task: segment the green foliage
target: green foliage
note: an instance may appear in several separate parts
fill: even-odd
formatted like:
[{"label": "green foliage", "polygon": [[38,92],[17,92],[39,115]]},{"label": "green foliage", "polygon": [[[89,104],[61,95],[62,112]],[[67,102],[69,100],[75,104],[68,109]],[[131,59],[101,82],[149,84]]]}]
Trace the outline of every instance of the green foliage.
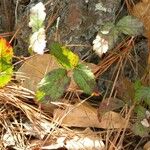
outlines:
[{"label": "green foliage", "polygon": [[13,50],[11,46],[9,44],[4,38],[0,37],[0,88],[6,85],[11,79],[11,77],[13,73],[13,69],[12,62]]},{"label": "green foliage", "polygon": [[143,100],[149,107],[150,105],[150,87],[144,87],[138,80],[135,84],[135,101],[137,102],[141,102]]},{"label": "green foliage", "polygon": [[133,16],[128,16],[130,15],[126,16],[122,18],[116,23],[108,22],[103,26],[101,28],[99,34],[100,35],[102,39],[106,39],[108,41],[109,49],[113,48],[121,35],[123,34],[131,36],[135,36],[139,35],[143,33],[143,26],[142,22],[138,21],[140,20],[136,18]]},{"label": "green foliage", "polygon": [[150,129],[145,127],[141,124],[142,123],[138,121],[133,125],[132,129],[135,134],[140,136],[143,137],[148,135],[150,131]]},{"label": "green foliage", "polygon": [[2,87],[6,85],[8,85],[6,84],[10,81],[13,74],[13,68],[12,64],[8,64],[5,62],[0,61],[0,87]]},{"label": "green foliage", "polygon": [[[140,80],[137,80],[134,84],[128,80],[127,79],[123,79],[121,83],[122,83],[121,87],[118,89],[120,93],[121,97],[124,101],[126,101],[129,106],[131,106],[135,105],[134,109],[134,113],[136,117],[135,123],[133,123],[132,131],[137,135],[142,136],[147,136],[150,131],[148,128],[149,125],[147,120],[148,118],[147,112],[148,113],[150,113],[147,109],[147,105],[150,106],[148,102],[150,101],[150,87],[147,87],[143,86]],[[131,101],[131,103],[127,102],[129,101]],[[143,103],[144,102],[146,103]]]},{"label": "green foliage", "polygon": [[63,94],[70,82],[71,78],[67,76],[68,71],[73,71],[73,75],[74,79],[77,84],[81,89],[84,92],[88,94],[92,94],[96,88],[96,84],[94,75],[87,66],[86,66],[82,64],[77,64],[79,63],[79,59],[77,55],[75,54],[70,50],[65,47],[63,47],[58,43],[54,43],[50,46],[51,50],[51,54],[55,56],[55,57],[58,61],[63,67],[63,68],[56,69],[50,72],[43,78],[39,84],[38,89],[36,93],[36,96],[39,101],[55,101],[59,99]]},{"label": "green foliage", "polygon": [[56,43],[54,43],[50,46],[51,54],[55,56],[57,60],[64,68],[68,69],[72,69],[77,66],[79,61],[79,57],[70,50],[65,47],[63,47],[58,43],[54,42]]},{"label": "green foliage", "polygon": [[109,44],[108,42],[109,48],[109,49],[113,48],[117,41],[119,37],[119,33],[117,29],[115,28],[109,33],[108,38]]},{"label": "green foliage", "polygon": [[144,119],[145,117],[146,110],[143,106],[139,105],[134,108],[136,109],[134,109],[137,115],[138,120]]},{"label": "green foliage", "polygon": [[79,64],[73,71],[73,77],[78,86],[86,93],[89,94],[93,93],[96,88],[96,84],[94,75],[93,74],[89,68],[88,70],[88,67],[82,64]]},{"label": "green foliage", "polygon": [[137,118],[137,119],[132,129],[135,134],[141,136],[147,136],[149,134],[150,130],[146,125],[147,120],[146,111],[149,111],[143,106],[142,102],[144,101],[148,106],[149,108],[150,104],[150,87],[147,87],[143,86],[139,80],[137,80],[134,85],[135,93],[134,101],[136,102],[136,106],[134,110],[136,114]]},{"label": "green foliage", "polygon": [[36,93],[36,96],[39,101],[55,101],[59,99],[63,94],[68,85],[69,85],[70,81],[70,77],[67,76],[67,71],[65,69],[59,68],[60,69],[55,69],[47,74],[41,81],[38,86],[38,89]]},{"label": "green foliage", "polygon": [[[112,22],[106,22],[108,23],[104,23],[106,24],[102,26],[100,30],[101,33],[102,31],[102,34],[107,34],[111,32],[115,27],[115,24]],[[105,31],[106,31],[106,32],[105,33]]]},{"label": "green foliage", "polygon": [[141,21],[137,18],[133,16],[126,16],[121,19],[119,21],[116,25],[117,29],[121,32],[125,34],[130,36],[134,36],[139,35],[143,33],[143,26],[142,22],[139,22]]}]

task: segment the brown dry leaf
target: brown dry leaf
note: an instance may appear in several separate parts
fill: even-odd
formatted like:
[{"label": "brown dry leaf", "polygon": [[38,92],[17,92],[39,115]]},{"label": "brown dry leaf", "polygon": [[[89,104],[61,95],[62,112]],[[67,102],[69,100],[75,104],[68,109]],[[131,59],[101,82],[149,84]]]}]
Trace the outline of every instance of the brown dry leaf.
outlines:
[{"label": "brown dry leaf", "polygon": [[[19,80],[24,80],[22,86],[30,90],[35,91],[36,91],[37,85],[41,80],[44,76],[44,75],[50,71],[59,67],[59,65],[54,57],[49,54],[45,54],[43,55],[36,55],[32,57],[26,61],[25,62],[19,69],[17,75],[16,79]],[[20,76],[21,73],[24,76]]]},{"label": "brown dry leaf", "polygon": [[150,37],[150,1],[148,0],[142,0],[142,1],[138,3],[135,5],[134,6],[132,10],[132,15],[133,15],[138,18],[143,22],[146,32],[145,31],[145,36],[150,38],[149,35]]},{"label": "brown dry leaf", "polygon": [[120,108],[124,106],[125,104],[123,101],[117,98],[116,98],[110,97],[112,98],[107,98],[103,100],[100,104],[99,109],[98,111],[101,112],[105,113],[106,112],[115,110]]},{"label": "brown dry leaf", "polygon": [[92,71],[94,73],[98,71],[99,67],[99,66],[92,63],[89,63],[83,62],[83,64],[88,66]]},{"label": "brown dry leaf", "polygon": [[97,109],[96,109],[88,104],[86,103],[80,104],[78,103],[74,105],[67,106],[65,110],[60,109],[56,109],[54,112],[54,120],[59,120],[61,122],[62,120],[62,124],[64,124],[68,126],[83,127],[99,127],[99,122],[97,116]]},{"label": "brown dry leaf", "polygon": [[149,141],[144,145],[143,149],[146,150],[150,150],[150,141]]},{"label": "brown dry leaf", "polygon": [[101,128],[107,129],[116,128],[125,128],[126,126],[125,127],[126,121],[120,114],[113,111],[108,111],[110,112],[107,112],[103,115],[102,115],[100,124]]},{"label": "brown dry leaf", "polygon": [[[53,70],[53,69],[57,69],[57,68],[61,67],[57,62],[57,61],[52,55],[48,54],[43,54],[45,55],[36,55],[25,61],[25,62],[19,69],[17,73],[16,79],[19,81],[21,80],[25,80],[24,81],[22,84],[22,86],[32,91],[36,91],[37,87],[37,85],[41,80],[44,76],[45,74]],[[70,91],[74,91],[78,89],[77,85],[75,83],[72,78],[70,85],[68,89]],[[97,67],[98,66],[90,63],[86,63],[86,65],[89,65],[89,68],[94,72],[96,69]]]},{"label": "brown dry leaf", "polygon": [[55,120],[61,123],[60,124],[68,126],[79,127],[92,127],[109,129],[112,128],[124,128],[126,120],[119,114],[112,111],[107,112],[101,116],[101,122],[99,122],[97,114],[97,109],[89,105],[89,104],[85,102],[83,103],[78,103],[74,105],[67,106],[65,109],[65,110],[60,109],[56,109],[54,112],[54,120]]},{"label": "brown dry leaf", "polygon": [[132,104],[135,94],[135,91],[133,83],[127,78],[121,78],[121,79],[117,81],[116,87],[115,87],[117,91],[117,95],[120,99],[125,101],[127,103]]},{"label": "brown dry leaf", "polygon": [[58,149],[62,147],[65,147],[66,149],[73,150],[81,150],[85,149],[92,150],[104,150],[105,148],[105,146],[100,136],[99,136],[90,129],[88,128],[83,131],[77,130],[73,130],[73,132],[67,132],[63,134],[63,133],[58,137],[56,143],[52,143],[48,146],[47,144],[47,146],[43,146],[42,149]]}]

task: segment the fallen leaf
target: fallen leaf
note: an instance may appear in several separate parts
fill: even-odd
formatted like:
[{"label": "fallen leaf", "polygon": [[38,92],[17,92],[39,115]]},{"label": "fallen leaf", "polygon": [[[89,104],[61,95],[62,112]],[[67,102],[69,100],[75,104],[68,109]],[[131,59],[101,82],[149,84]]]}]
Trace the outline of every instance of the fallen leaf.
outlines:
[{"label": "fallen leaf", "polygon": [[37,90],[37,85],[41,80],[44,76],[45,74],[54,69],[56,69],[60,67],[55,58],[52,56],[48,54],[43,54],[45,55],[36,55],[25,61],[25,62],[19,69],[17,73],[17,75],[16,79],[19,80],[24,80],[22,86],[30,90],[35,91]]},{"label": "fallen leaf", "polygon": [[124,106],[126,104],[121,100],[116,98],[110,97],[112,98],[107,98],[103,100],[100,104],[99,108],[99,112],[104,112],[105,113],[106,112],[115,110],[120,108]]},{"label": "fallen leaf", "polygon": [[115,87],[117,91],[117,96],[125,102],[131,105],[133,102],[133,100],[135,95],[135,91],[133,83],[127,78],[122,78],[118,81],[117,82]]},{"label": "fallen leaf", "polygon": [[63,110],[59,108],[54,111],[54,120],[57,120],[61,125],[65,125],[71,127],[92,127],[108,129],[115,128],[124,128],[126,120],[119,114],[115,112],[111,111],[107,112],[101,116],[101,122],[99,122],[97,114],[97,109],[89,105],[89,104],[85,102],[83,103],[78,103],[74,105],[65,106],[67,107]]},{"label": "fallen leaf", "polygon": [[[58,64],[57,60],[51,55],[49,54],[48,54],[41,55],[36,55],[25,61],[25,62],[19,69],[17,73],[16,78],[19,81],[23,81],[22,86],[32,91],[36,91],[37,89],[37,85],[46,74],[54,69],[56,69],[62,67]],[[79,89],[75,82],[73,81],[73,77],[69,86],[68,91],[75,91],[75,90]],[[83,63],[88,66],[93,71],[91,72],[96,72],[97,70],[97,65],[90,63]]]},{"label": "fallen leaf", "polygon": [[72,131],[74,132],[66,132],[64,135],[63,133],[58,137],[56,142],[55,143],[51,143],[51,144],[47,146],[43,146],[42,149],[58,149],[62,147],[65,147],[66,149],[73,150],[81,150],[85,149],[92,150],[104,150],[105,148],[105,146],[100,136],[99,136],[90,129],[88,128],[83,131],[75,130]]},{"label": "fallen leaf", "polygon": [[150,16],[150,8],[149,10],[150,6],[150,1],[148,0],[142,0],[142,1],[138,3],[135,5],[134,6],[132,10],[132,14],[136,17],[140,19],[143,23],[146,31],[145,30],[145,35],[147,38],[150,34],[150,28],[149,23],[150,25],[150,18],[149,20]]},{"label": "fallen leaf", "polygon": [[149,141],[144,145],[143,149],[146,150],[150,150],[150,141]]}]

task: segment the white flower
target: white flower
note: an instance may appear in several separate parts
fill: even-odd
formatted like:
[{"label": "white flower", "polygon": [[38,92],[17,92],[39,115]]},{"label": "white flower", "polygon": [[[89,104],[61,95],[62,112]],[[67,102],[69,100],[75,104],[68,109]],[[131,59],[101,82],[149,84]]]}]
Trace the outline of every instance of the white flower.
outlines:
[{"label": "white flower", "polygon": [[44,50],[46,46],[46,42],[45,38],[46,40],[45,29],[44,28],[40,28],[38,31],[33,33],[30,38],[30,44],[29,49],[30,49],[38,54],[43,55],[44,54]]},{"label": "white flower", "polygon": [[96,4],[95,7],[96,12],[98,9],[98,11],[102,11],[107,12],[107,9],[103,6],[104,5],[100,2]]},{"label": "white flower", "polygon": [[45,7],[43,3],[41,2],[39,2],[39,3],[35,5],[35,6],[30,9],[30,18],[29,27],[33,27],[39,22],[41,22],[41,25],[44,21],[46,16],[45,10]]},{"label": "white flower", "polygon": [[141,122],[141,123],[143,126],[148,128],[149,126],[150,128],[150,125],[147,119],[143,119]]},{"label": "white flower", "polygon": [[109,48],[108,41],[103,38],[99,35],[97,35],[95,40],[93,42],[93,49],[98,56],[101,57],[103,53],[106,53],[107,52]]},{"label": "white flower", "polygon": [[150,118],[150,111],[147,110],[146,113],[146,117],[149,118]]},{"label": "white flower", "polygon": [[104,34],[109,34],[109,30],[102,30],[101,33]]},{"label": "white flower", "polygon": [[149,126],[150,128],[150,124],[148,120],[149,120],[150,116],[150,113],[147,109],[145,115],[146,115],[146,119],[145,117],[141,122],[141,123],[143,126],[148,128]]}]

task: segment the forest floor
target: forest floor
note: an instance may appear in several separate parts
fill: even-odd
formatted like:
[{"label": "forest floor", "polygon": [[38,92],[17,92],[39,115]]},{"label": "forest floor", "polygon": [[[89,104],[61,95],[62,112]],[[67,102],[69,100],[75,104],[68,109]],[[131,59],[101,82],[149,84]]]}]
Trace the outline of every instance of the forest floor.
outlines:
[{"label": "forest floor", "polygon": [[[40,0],[0,0],[0,37],[6,38],[12,46],[14,53],[12,63],[14,69],[12,79],[8,84],[0,89],[0,149],[13,150],[79,150],[85,149],[90,150],[150,150],[150,35],[150,24],[149,20],[150,14],[150,2],[147,0],[136,1],[138,0]],[[84,82],[76,84],[69,70],[66,75],[71,76],[69,88],[64,87],[61,92],[61,78],[56,85],[57,80],[45,91],[49,94],[42,102],[37,100],[37,92],[40,81],[44,78],[46,74],[61,66],[54,57],[49,53],[50,45],[56,41],[71,50],[76,55],[72,56],[68,51],[67,57],[71,57],[69,62],[73,67],[76,56],[79,56],[79,61],[90,69],[86,72],[93,74],[97,85],[92,89],[94,81],[90,82],[85,77]],[[29,50],[30,41],[32,30],[29,26],[31,8],[39,2],[43,2],[45,7],[46,17],[44,24],[46,35],[46,46],[44,55],[32,54]],[[91,95],[87,92],[85,87],[92,91]],[[55,97],[63,91],[59,99]],[[54,95],[55,101],[50,100],[52,99],[51,93]],[[0,51],[2,51],[2,47],[0,42]],[[110,31],[104,34],[103,31]],[[102,46],[93,45],[96,43]],[[50,91],[54,90],[54,94]]]}]

